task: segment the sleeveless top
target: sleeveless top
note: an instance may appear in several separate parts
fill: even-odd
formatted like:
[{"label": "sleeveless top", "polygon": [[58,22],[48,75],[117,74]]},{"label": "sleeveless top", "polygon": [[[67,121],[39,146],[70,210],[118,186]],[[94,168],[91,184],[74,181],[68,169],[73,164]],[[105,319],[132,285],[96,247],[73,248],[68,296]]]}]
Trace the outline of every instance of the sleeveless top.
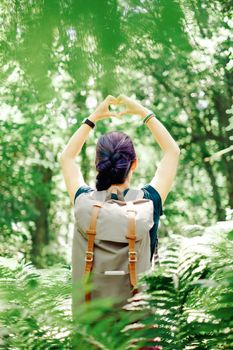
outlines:
[{"label": "sleeveless top", "polygon": [[[158,229],[160,216],[163,215],[163,208],[160,194],[159,193],[155,188],[148,184],[145,184],[141,189],[143,190],[144,194],[143,198],[150,199],[153,201],[154,209],[154,224],[149,233],[150,235],[151,254],[151,258],[150,258],[152,261],[153,253],[157,253],[158,239],[158,232],[157,234]],[[95,190],[89,186],[85,185],[83,186],[82,186],[77,190],[75,194],[74,201],[75,203],[75,199],[82,193],[86,193]],[[112,199],[117,199],[117,195],[116,194],[112,194]],[[129,189],[128,188],[123,191],[124,196],[125,196]]]}]

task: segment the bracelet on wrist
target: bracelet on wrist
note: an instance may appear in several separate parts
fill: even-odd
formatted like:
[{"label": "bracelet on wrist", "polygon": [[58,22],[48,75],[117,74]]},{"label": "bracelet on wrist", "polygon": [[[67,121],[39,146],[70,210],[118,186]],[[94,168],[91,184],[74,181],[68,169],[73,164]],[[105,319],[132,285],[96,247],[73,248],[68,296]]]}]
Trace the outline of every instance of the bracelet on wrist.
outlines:
[{"label": "bracelet on wrist", "polygon": [[153,116],[154,118],[154,113],[149,113],[143,120],[143,124],[146,124]]},{"label": "bracelet on wrist", "polygon": [[92,128],[96,127],[95,126],[95,123],[94,123],[90,120],[87,118],[82,122],[82,124],[86,124],[90,126]]}]

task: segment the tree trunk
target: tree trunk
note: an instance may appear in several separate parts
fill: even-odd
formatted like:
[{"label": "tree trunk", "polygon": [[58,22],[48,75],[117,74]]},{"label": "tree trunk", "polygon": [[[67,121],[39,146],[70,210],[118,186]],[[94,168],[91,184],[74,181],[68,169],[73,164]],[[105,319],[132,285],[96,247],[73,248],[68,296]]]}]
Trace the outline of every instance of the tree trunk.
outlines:
[{"label": "tree trunk", "polygon": [[51,196],[50,194],[51,190],[52,170],[39,165],[35,165],[34,169],[38,175],[37,176],[41,175],[41,182],[35,184],[42,190],[37,192],[36,193],[34,199],[34,206],[37,212],[34,222],[35,222],[35,228],[32,234],[32,241],[31,260],[36,266],[40,267],[40,262],[39,262],[42,252],[43,247],[49,244],[50,239],[49,234],[49,213]]},{"label": "tree trunk", "polygon": [[213,169],[210,163],[208,162],[204,162],[204,165],[207,173],[209,177],[213,192],[213,200],[215,204],[215,210],[216,216],[218,221],[224,221],[225,219],[225,211],[222,207],[221,202],[221,195],[220,195],[218,187],[216,183],[216,179],[214,174]]},{"label": "tree trunk", "polygon": [[[218,117],[218,120],[223,140],[222,147],[223,149],[231,146],[232,142],[230,138],[232,130],[228,129],[230,122],[230,114],[227,114],[226,111],[231,108],[231,98],[227,94],[227,89],[226,93],[221,95],[216,91],[213,98]],[[233,165],[233,158],[231,153],[228,153],[222,156],[222,160],[224,163],[224,168],[226,179],[227,188],[228,196],[228,202],[230,207],[233,208],[233,187],[232,183]]]}]

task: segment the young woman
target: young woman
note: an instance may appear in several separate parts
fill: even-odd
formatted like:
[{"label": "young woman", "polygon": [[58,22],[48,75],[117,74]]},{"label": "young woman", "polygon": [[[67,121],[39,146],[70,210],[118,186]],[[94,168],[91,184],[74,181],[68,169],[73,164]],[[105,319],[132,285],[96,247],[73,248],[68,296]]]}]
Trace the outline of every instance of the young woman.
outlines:
[{"label": "young woman", "polygon": [[[148,198],[153,200],[154,208],[154,226],[150,229],[151,251],[151,261],[157,245],[157,231],[160,215],[163,215],[163,205],[173,183],[176,173],[180,155],[180,151],[179,146],[164,126],[151,111],[143,106],[138,102],[126,96],[121,95],[116,98],[109,95],[96,109],[71,137],[60,157],[60,162],[65,182],[70,199],[73,206],[76,198],[82,193],[95,190],[86,184],[83,178],[80,167],[76,164],[75,159],[79,155],[84,144],[90,132],[97,122],[110,117],[115,117],[119,118],[125,114],[130,115],[137,115],[142,118],[146,125],[150,130],[153,136],[163,151],[163,156],[150,183],[144,185],[142,189],[144,192],[144,198]],[[96,182],[96,190],[110,190],[113,186],[117,186],[124,196],[129,189],[133,173],[137,166],[138,162],[133,143],[129,136],[122,132],[114,131],[102,135],[97,143],[96,151],[95,166],[97,171]],[[109,111],[109,105],[123,105],[127,108],[120,113]],[[117,196],[113,194],[113,198],[117,199]]]}]

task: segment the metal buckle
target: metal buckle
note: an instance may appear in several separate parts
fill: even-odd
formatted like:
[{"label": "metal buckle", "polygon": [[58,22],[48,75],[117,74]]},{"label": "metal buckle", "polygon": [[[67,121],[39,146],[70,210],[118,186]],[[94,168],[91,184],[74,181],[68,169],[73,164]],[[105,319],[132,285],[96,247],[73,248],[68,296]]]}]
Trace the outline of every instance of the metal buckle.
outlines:
[{"label": "metal buckle", "polygon": [[96,234],[96,230],[94,229],[87,229],[86,233],[91,235],[95,235]]},{"label": "metal buckle", "polygon": [[97,207],[101,208],[102,207],[102,203],[101,202],[97,202],[92,205],[95,207]]},{"label": "metal buckle", "polygon": [[[93,261],[93,257],[94,253],[90,251],[86,251],[85,261],[88,262],[92,262]],[[92,256],[90,257],[86,256],[89,254]]]},{"label": "metal buckle", "polygon": [[[136,262],[137,260],[137,252],[131,252],[133,251],[129,252],[128,253],[129,257],[128,261],[129,259],[129,262]],[[133,255],[133,260],[132,258]]]},{"label": "metal buckle", "polygon": [[136,236],[134,235],[133,237],[132,235],[130,236],[126,235],[125,238],[129,239],[136,240]]}]

